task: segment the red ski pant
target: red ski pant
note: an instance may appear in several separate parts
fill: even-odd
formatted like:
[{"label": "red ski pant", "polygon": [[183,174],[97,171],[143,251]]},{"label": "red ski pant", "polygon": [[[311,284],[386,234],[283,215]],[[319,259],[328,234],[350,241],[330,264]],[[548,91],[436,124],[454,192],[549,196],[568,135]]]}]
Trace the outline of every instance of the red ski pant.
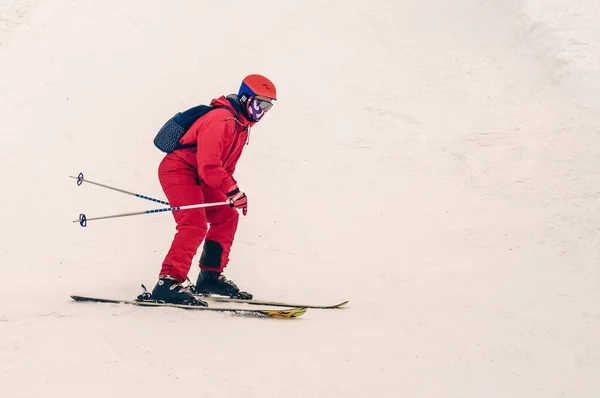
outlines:
[{"label": "red ski pant", "polygon": [[[172,214],[176,222],[176,232],[169,250],[163,262],[160,275],[168,275],[180,281],[184,281],[188,275],[193,258],[202,242],[206,239],[200,261],[200,268],[215,271],[222,271],[226,266],[229,260],[229,255],[238,223],[239,215],[235,209],[226,205],[212,207],[173,211]],[[222,202],[227,199],[226,195],[216,188],[210,187],[200,181],[196,170],[175,156],[166,156],[160,164],[158,173],[160,182],[171,206],[182,206],[203,203]]]}]

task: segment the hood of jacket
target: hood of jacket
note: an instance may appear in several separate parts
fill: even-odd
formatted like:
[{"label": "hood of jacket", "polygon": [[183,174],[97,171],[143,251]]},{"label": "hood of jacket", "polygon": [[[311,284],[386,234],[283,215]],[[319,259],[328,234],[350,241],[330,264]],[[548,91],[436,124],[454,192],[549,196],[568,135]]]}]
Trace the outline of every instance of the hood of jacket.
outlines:
[{"label": "hood of jacket", "polygon": [[240,102],[238,96],[234,94],[231,94],[226,96],[222,96],[211,101],[211,105],[216,106],[224,106],[230,108],[236,116],[236,120],[245,130],[257,123],[248,119],[247,115]]}]

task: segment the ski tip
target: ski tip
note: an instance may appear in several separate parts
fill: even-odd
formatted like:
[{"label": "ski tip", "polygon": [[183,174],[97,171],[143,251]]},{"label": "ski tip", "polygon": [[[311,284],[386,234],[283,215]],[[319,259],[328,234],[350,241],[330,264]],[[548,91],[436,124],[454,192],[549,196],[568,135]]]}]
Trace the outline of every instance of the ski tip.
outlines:
[{"label": "ski tip", "polygon": [[307,306],[307,308],[324,309],[338,309],[343,308],[347,303],[348,305],[349,301],[344,301],[339,303],[331,305],[321,305]]}]

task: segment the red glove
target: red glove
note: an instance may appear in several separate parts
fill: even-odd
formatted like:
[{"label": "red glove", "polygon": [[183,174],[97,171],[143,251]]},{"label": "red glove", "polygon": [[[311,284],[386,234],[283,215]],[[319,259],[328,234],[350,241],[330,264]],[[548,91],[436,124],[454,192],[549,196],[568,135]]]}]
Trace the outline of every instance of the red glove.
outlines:
[{"label": "red glove", "polygon": [[237,185],[232,186],[227,194],[230,206],[233,207],[242,209],[242,213],[245,217],[247,213],[247,206],[248,202],[247,197],[245,193],[240,191]]}]

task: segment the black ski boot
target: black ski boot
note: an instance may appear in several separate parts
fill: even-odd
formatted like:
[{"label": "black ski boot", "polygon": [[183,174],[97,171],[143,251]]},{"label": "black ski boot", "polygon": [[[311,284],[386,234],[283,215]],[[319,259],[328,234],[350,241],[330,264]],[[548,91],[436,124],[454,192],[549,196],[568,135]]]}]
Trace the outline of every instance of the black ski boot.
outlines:
[{"label": "black ski boot", "polygon": [[165,275],[161,276],[148,299],[166,303],[196,306],[209,306],[205,301],[196,298],[188,288],[181,285],[179,281],[169,276]]},{"label": "black ski boot", "polygon": [[241,299],[250,300],[253,296],[249,293],[241,291],[240,290],[235,283],[227,279],[222,273],[213,271],[201,270],[195,288],[195,293],[203,295],[218,295]]}]

